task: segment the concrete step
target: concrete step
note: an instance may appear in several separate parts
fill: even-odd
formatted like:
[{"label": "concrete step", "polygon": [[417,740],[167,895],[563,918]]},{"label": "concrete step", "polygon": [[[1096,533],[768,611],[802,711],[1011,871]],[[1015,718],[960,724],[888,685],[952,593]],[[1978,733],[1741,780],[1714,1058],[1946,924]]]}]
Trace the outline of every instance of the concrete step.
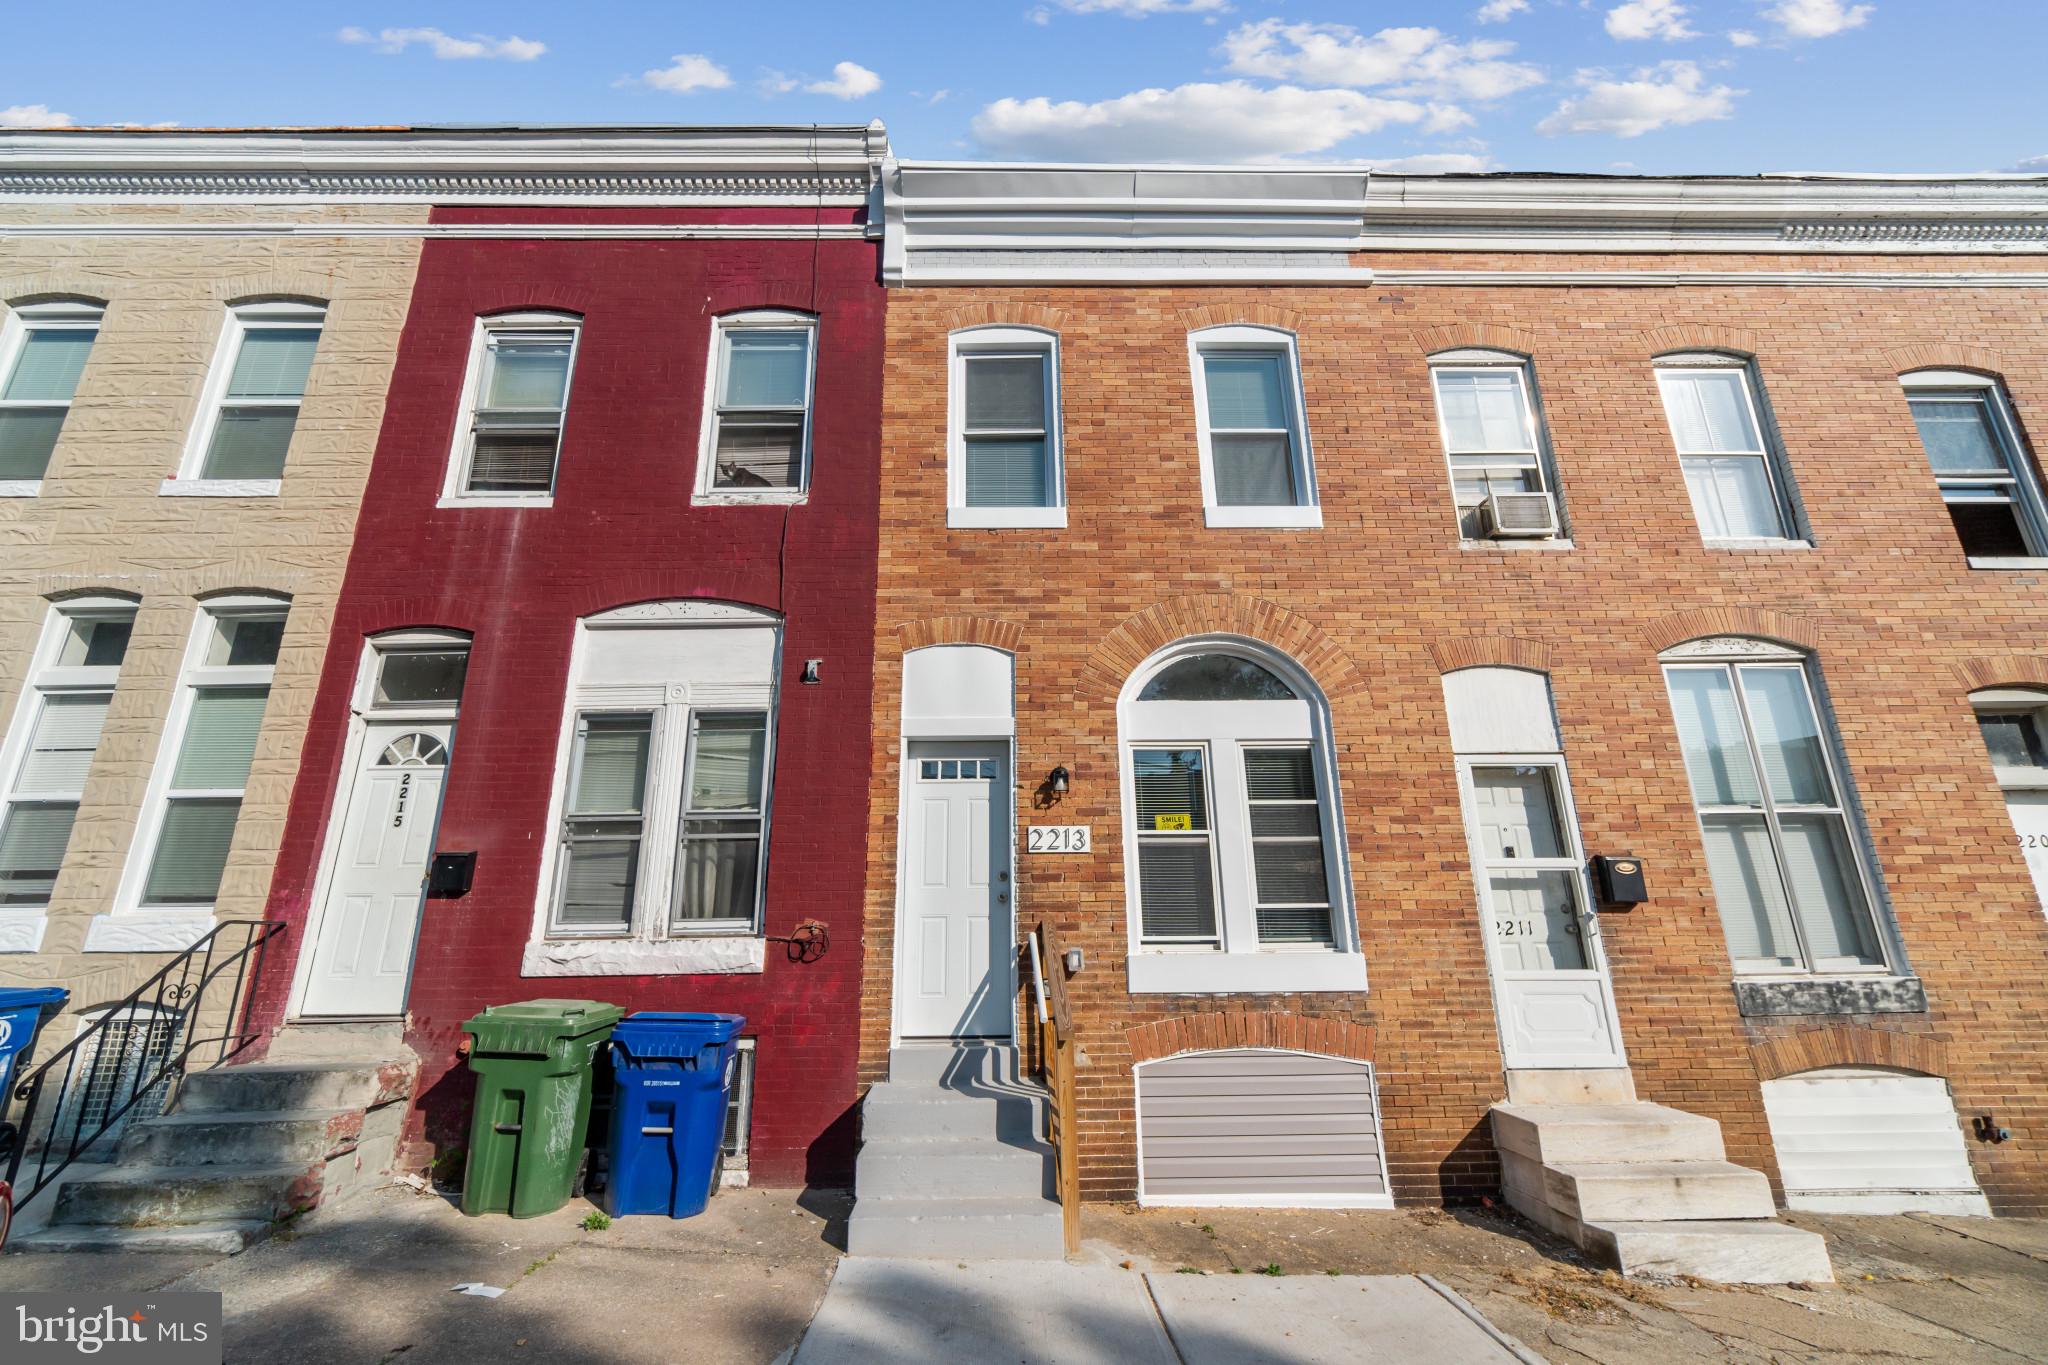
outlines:
[{"label": "concrete step", "polygon": [[1777,1211],[1766,1175],[1728,1162],[1689,1161],[1685,1162],[1605,1162],[1555,1163],[1541,1168],[1546,1203],[1585,1222],[1771,1219]]},{"label": "concrete step", "polygon": [[864,1140],[941,1140],[979,1136],[1006,1142],[1031,1142],[1044,1132],[1044,1091],[1020,1086],[974,1094],[895,1082],[872,1085],[862,1104],[862,1131]]},{"label": "concrete step", "polygon": [[1744,1284],[1833,1283],[1834,1277],[1824,1240],[1819,1234],[1770,1221],[1620,1222],[1586,1223],[1584,1249],[1598,1260],[1628,1275],[1691,1276],[1701,1279]]},{"label": "concrete step", "polygon": [[227,1221],[271,1221],[314,1206],[321,1195],[321,1175],[316,1166],[302,1165],[250,1168],[204,1166],[182,1167],[115,1167],[81,1179],[66,1179],[58,1190],[51,1216],[51,1226],[77,1224],[147,1226]]},{"label": "concrete step", "polygon": [[965,1089],[1016,1082],[1019,1076],[1016,1048],[1005,1044],[960,1043],[912,1043],[890,1049],[890,1081],[946,1089]]},{"label": "concrete step", "polygon": [[105,1253],[206,1252],[234,1255],[268,1237],[274,1224],[258,1221],[218,1221],[166,1227],[134,1227],[91,1225],[52,1226],[9,1241],[7,1250],[35,1253]]},{"label": "concrete step", "polygon": [[131,1125],[122,1137],[117,1160],[128,1165],[182,1167],[231,1165],[272,1166],[319,1162],[354,1148],[362,1131],[362,1110],[301,1110],[267,1114],[204,1110],[177,1113]]},{"label": "concrete step", "polygon": [[1041,1198],[930,1199],[873,1200],[862,1197],[850,1214],[847,1230],[849,1255],[929,1259],[1064,1259],[1063,1231],[1059,1206]]},{"label": "concrete step", "polygon": [[1509,1103],[1516,1104],[1629,1104],[1637,1101],[1632,1072],[1627,1066],[1591,1069],[1512,1069],[1505,1073]]},{"label": "concrete step", "polygon": [[276,1113],[282,1111],[365,1109],[405,1096],[410,1090],[413,1065],[409,1063],[353,1059],[299,1062],[264,1062],[221,1067],[190,1074],[178,1094],[177,1109],[183,1113],[212,1112]]},{"label": "concrete step", "polygon": [[1656,1161],[1724,1161],[1726,1155],[1718,1123],[1713,1119],[1652,1103],[1642,1102],[1630,1104],[1559,1104],[1555,1105],[1495,1104],[1490,1112],[1495,1148],[1525,1156],[1545,1166],[1579,1162]]},{"label": "concrete step", "polygon": [[1053,1151],[1046,1144],[1015,1145],[978,1138],[946,1140],[867,1140],[857,1156],[856,1188],[863,1203],[871,1200],[1008,1197],[1054,1198]]}]

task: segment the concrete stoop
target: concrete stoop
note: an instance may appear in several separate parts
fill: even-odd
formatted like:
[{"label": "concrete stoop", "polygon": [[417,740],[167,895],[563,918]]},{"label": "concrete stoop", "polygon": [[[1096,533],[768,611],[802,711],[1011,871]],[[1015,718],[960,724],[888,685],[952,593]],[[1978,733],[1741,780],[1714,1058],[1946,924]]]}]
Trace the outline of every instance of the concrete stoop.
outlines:
[{"label": "concrete stoop", "polygon": [[1054,1156],[1043,1140],[1044,1090],[1018,1077],[1015,1050],[1006,1046],[968,1044],[900,1047],[891,1051],[889,1081],[871,1087],[862,1105],[862,1146],[856,1164],[856,1201],[847,1230],[849,1255],[919,1258],[1061,1259],[1064,1255],[1061,1213],[1054,1197]]},{"label": "concrete stoop", "polygon": [[1526,1217],[1624,1274],[1682,1275],[1730,1283],[1832,1282],[1835,1277],[1821,1236],[1773,1221],[1776,1210],[1766,1176],[1727,1161],[1719,1125],[1712,1119],[1657,1104],[1631,1100],[1623,1102],[1495,1104],[1490,1115],[1507,1202]]},{"label": "concrete stoop", "polygon": [[371,1058],[314,1055],[301,1060],[270,1060],[194,1073],[183,1080],[170,1114],[131,1124],[122,1134],[112,1164],[76,1167],[59,1180],[48,1225],[9,1244],[23,1251],[199,1250],[234,1253],[267,1236],[277,1223],[383,1183],[392,1170],[404,1114],[418,1070],[417,1058],[405,1051]]}]

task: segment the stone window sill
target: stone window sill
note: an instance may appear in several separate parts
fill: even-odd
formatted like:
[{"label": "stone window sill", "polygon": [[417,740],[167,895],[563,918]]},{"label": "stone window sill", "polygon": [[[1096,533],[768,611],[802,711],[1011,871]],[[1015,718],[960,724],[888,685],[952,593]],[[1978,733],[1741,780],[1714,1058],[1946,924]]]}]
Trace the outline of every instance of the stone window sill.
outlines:
[{"label": "stone window sill", "polygon": [[1363,954],[1336,952],[1171,953],[1147,952],[1127,956],[1128,989],[1131,993],[1204,994],[1307,993],[1362,992],[1368,988]]},{"label": "stone window sill", "polygon": [[82,952],[183,952],[215,927],[215,917],[209,908],[193,910],[138,909],[95,915],[88,929]]},{"label": "stone window sill", "polygon": [[948,508],[948,529],[1060,529],[1068,526],[1067,510],[1064,506],[1038,508],[1024,507],[955,507]]},{"label": "stone window sill", "polygon": [[1923,984],[1918,977],[1874,975],[1761,979],[1737,978],[1732,982],[1740,1013],[1746,1017],[1846,1015],[1882,1013],[1924,1013],[1929,1009]]},{"label": "stone window sill", "polygon": [[1703,539],[1703,545],[1709,550],[1748,552],[1763,551],[1809,551],[1813,549],[1812,542],[1800,539],[1766,538],[1728,538],[1724,539],[1708,538]]},{"label": "stone window sill", "polygon": [[1460,539],[1459,547],[1462,551],[1473,552],[1496,551],[1569,551],[1576,548],[1572,539],[1559,537],[1517,537],[1509,538]]},{"label": "stone window sill", "polygon": [[40,950],[48,920],[44,910],[18,911],[20,910],[0,911],[0,954],[15,953],[34,953]]},{"label": "stone window sill", "polygon": [[159,489],[160,497],[213,497],[230,498],[279,496],[282,480],[242,479],[167,479],[162,482]]},{"label": "stone window sill", "polygon": [[2039,571],[2048,570],[2048,557],[2003,557],[1973,556],[1968,558],[1968,564],[1972,569],[2014,571]]},{"label": "stone window sill", "polygon": [[43,482],[39,480],[0,480],[0,498],[34,498],[40,496]]},{"label": "stone window sill", "polygon": [[1324,525],[1320,506],[1279,507],[1267,506],[1210,506],[1205,507],[1205,525],[1212,528],[1251,529],[1320,529]]},{"label": "stone window sill", "polygon": [[628,939],[578,939],[529,941],[525,947],[521,967],[521,977],[574,977],[713,974],[759,974],[765,970],[765,940],[755,935],[721,935],[652,941]]},{"label": "stone window sill", "polygon": [[441,496],[436,503],[437,509],[458,508],[551,508],[554,502],[553,495],[522,495],[461,494]]}]

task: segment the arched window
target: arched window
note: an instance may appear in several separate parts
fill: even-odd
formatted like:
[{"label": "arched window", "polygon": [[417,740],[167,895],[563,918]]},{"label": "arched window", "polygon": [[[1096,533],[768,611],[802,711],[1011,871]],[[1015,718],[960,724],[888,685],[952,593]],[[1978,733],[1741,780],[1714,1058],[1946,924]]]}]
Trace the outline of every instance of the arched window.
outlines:
[{"label": "arched window", "polygon": [[[1127,876],[1132,899],[1132,989],[1280,989],[1254,983],[1256,968],[1224,985],[1192,986],[1162,960],[1351,951],[1354,939],[1325,703],[1314,683],[1293,660],[1247,640],[1219,638],[1184,641],[1149,660],[1127,683],[1121,708]],[[1362,971],[1327,976],[1328,985],[1300,984],[1299,989],[1358,988]],[[1310,969],[1303,982],[1326,977]]]},{"label": "arched window", "polygon": [[812,435],[812,406],[818,321],[812,314],[782,310],[757,310],[723,315],[714,321],[696,498],[701,502],[791,502],[801,500],[808,488]]},{"label": "arched window", "polygon": [[1462,540],[1518,540],[1555,538],[1560,526],[1551,460],[1536,398],[1533,368],[1527,357],[1493,349],[1467,348],[1431,354],[1429,364]]},{"label": "arched window", "polygon": [[1669,353],[1655,358],[1654,371],[1701,537],[1708,544],[1811,540],[1802,520],[1787,460],[1770,415],[1755,364],[1744,357],[1720,351]]},{"label": "arched window", "polygon": [[2048,689],[2007,687],[1980,690],[1969,697],[1988,753],[2040,901],[2048,910]]},{"label": "arched window", "polygon": [[1271,327],[1236,325],[1202,329],[1189,336],[1206,525],[1252,527],[1320,527],[1322,522],[1310,445],[1297,346],[1294,334]]},{"label": "arched window", "polygon": [[961,330],[950,337],[950,380],[948,525],[969,527],[1064,527],[1066,522],[1061,446],[1057,334],[1033,326],[988,326]]},{"label": "arched window", "polygon": [[1900,376],[1922,445],[1965,554],[1981,566],[1997,566],[1999,561],[2032,559],[2048,555],[2048,512],[2026,452],[2018,420],[2000,383],[1990,376],[1967,371],[1921,370]]},{"label": "arched window", "polygon": [[18,305],[0,317],[0,496],[35,496],[74,398],[75,391],[101,324],[104,306],[90,300],[60,300]]},{"label": "arched window", "polygon": [[168,496],[257,496],[277,494],[325,319],[325,304],[300,300],[243,301],[230,307],[193,431],[177,478],[164,481],[159,493]]},{"label": "arched window", "polygon": [[547,505],[553,498],[581,319],[572,313],[521,310],[478,318],[474,334],[453,450],[442,501],[496,506]]}]

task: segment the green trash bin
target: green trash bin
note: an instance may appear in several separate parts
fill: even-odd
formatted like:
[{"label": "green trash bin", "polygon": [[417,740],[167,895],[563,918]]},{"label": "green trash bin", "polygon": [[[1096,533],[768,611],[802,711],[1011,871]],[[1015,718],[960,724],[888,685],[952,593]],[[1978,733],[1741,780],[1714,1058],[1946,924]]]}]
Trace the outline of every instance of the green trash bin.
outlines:
[{"label": "green trash bin", "polygon": [[561,1207],[571,1195],[585,1141],[592,1091],[591,1063],[625,1011],[613,1005],[587,1000],[540,999],[487,1008],[461,1025],[475,1040],[468,1064],[477,1081],[461,1209],[466,1214],[507,1213],[516,1218],[541,1215]]}]

